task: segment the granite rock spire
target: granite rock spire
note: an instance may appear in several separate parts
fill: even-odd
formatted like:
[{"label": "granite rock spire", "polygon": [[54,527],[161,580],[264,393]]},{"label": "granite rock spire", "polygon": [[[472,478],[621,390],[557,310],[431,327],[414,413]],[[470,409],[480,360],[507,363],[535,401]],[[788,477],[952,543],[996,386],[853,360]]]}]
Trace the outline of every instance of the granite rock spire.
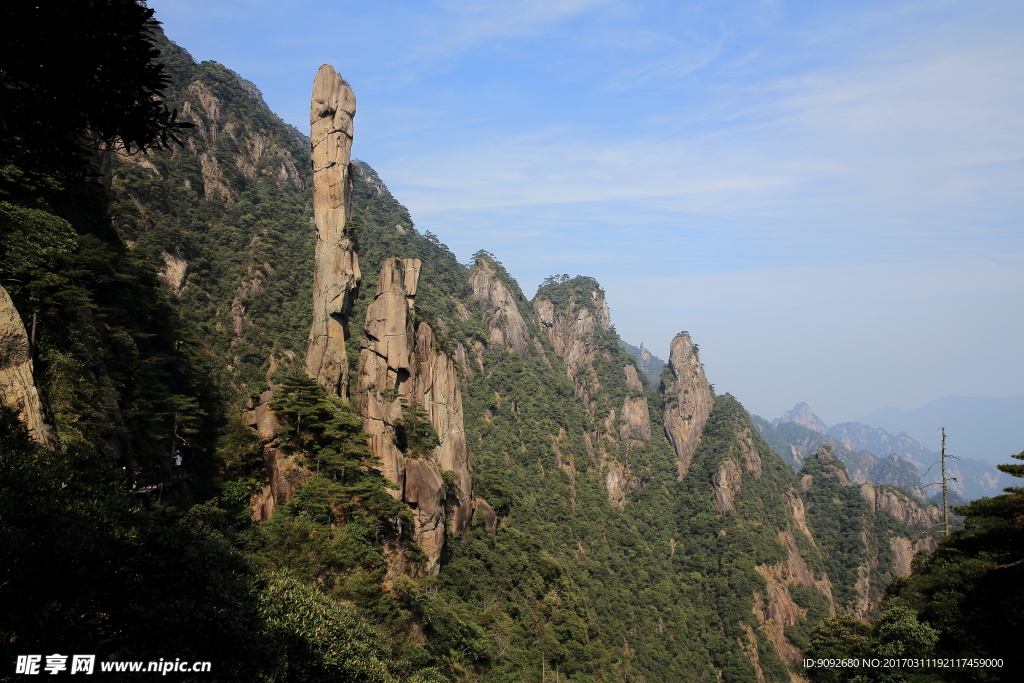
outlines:
[{"label": "granite rock spire", "polygon": [[356,110],[355,97],[350,87],[331,65],[322,65],[313,84],[310,115],[312,156],[314,220],[317,234],[313,288],[313,322],[310,332],[305,361],[306,372],[332,394],[347,398],[348,366],[345,344],[347,333],[347,318],[352,306],[354,291],[361,277],[354,240],[346,226],[352,214],[350,157],[353,134],[353,120]]}]

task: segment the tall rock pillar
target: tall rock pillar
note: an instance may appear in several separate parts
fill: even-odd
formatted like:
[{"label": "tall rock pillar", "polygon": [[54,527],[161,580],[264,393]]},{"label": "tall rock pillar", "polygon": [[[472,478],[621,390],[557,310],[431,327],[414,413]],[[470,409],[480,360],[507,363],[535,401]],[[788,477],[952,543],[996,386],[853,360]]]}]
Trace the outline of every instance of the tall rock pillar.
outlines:
[{"label": "tall rock pillar", "polygon": [[703,428],[714,406],[714,397],[700,361],[698,351],[688,334],[683,331],[671,341],[669,364],[672,378],[662,389],[666,404],[664,416],[664,426],[667,437],[676,453],[680,480],[688,473],[693,456],[701,437]]},{"label": "tall rock pillar", "polygon": [[348,366],[345,345],[347,330],[347,317],[353,302],[353,292],[361,277],[354,241],[346,230],[346,222],[352,217],[350,160],[355,110],[355,97],[347,82],[329,65],[322,65],[313,84],[310,115],[312,152],[314,217],[317,235],[313,289],[313,320],[304,364],[307,374],[325,387],[331,394],[347,398]]}]

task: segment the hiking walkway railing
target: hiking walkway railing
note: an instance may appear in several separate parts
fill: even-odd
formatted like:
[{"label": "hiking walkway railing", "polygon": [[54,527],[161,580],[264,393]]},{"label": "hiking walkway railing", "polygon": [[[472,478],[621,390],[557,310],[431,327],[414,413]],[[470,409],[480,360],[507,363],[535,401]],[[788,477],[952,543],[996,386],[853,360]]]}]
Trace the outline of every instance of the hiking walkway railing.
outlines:
[{"label": "hiking walkway railing", "polygon": [[192,459],[179,465],[147,473],[131,474],[127,476],[127,484],[129,489],[138,494],[147,494],[167,487],[178,482],[191,479]]}]

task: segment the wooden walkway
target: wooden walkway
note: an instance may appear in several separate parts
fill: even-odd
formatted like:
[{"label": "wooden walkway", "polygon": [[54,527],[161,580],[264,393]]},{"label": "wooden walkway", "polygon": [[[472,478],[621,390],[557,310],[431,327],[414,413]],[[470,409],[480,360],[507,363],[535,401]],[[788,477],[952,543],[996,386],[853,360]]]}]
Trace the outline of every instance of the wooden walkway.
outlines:
[{"label": "wooden walkway", "polygon": [[191,461],[181,465],[158,471],[128,476],[128,486],[135,494],[146,494],[166,488],[181,481],[191,480]]}]

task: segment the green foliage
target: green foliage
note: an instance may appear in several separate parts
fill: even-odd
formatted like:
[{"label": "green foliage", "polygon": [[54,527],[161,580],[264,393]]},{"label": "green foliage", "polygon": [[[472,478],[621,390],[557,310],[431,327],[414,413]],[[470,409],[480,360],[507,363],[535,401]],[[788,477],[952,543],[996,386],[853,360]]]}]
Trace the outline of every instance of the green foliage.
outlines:
[{"label": "green foliage", "polygon": [[545,278],[534,297],[547,299],[554,304],[556,312],[564,312],[572,301],[575,306],[595,311],[595,293],[603,299],[605,292],[594,278],[586,276],[578,276],[570,278],[567,274],[550,276]]},{"label": "green foliage", "polygon": [[454,254],[430,232],[420,233],[415,227],[407,209],[396,201],[374,170],[362,161],[352,161],[353,175],[353,219],[362,226],[356,235],[362,276],[350,317],[353,332],[347,343],[351,382],[355,381],[359,352],[360,329],[365,320],[367,308],[373,300],[381,266],[386,259],[398,254],[405,258],[419,258],[422,262],[415,304],[416,323],[427,322],[433,327],[439,348],[453,354],[458,341],[468,346],[475,342],[486,342],[488,337],[466,276],[466,268],[459,263]]},{"label": "green foliage", "polygon": [[878,643],[876,651],[879,657],[904,658],[918,657],[927,658],[932,657],[938,636],[937,632],[927,624],[919,622],[915,611],[897,601],[889,601],[876,627],[876,635]]},{"label": "green foliage", "polygon": [[[871,625],[844,614],[839,614],[834,617],[822,621],[810,636],[810,644],[805,653],[805,658],[843,660],[869,658],[874,657],[875,651]],[[807,677],[814,683],[858,683],[867,681],[868,672],[858,667],[836,667],[834,668],[813,668],[805,670]]]},{"label": "green foliage", "polygon": [[289,514],[306,518],[323,525],[346,524],[359,517],[372,519],[371,525],[385,537],[397,536],[401,533],[392,519],[404,509],[386,492],[390,485],[377,468],[379,461],[366,444],[369,435],[362,431],[362,418],[347,404],[336,397],[328,395],[323,387],[305,375],[296,374],[284,378],[277,390],[278,397],[272,406],[284,420],[279,432],[282,448],[303,456],[307,466],[317,474],[299,490],[287,509]]},{"label": "green foliage", "polygon": [[418,458],[428,457],[440,445],[441,441],[423,405],[413,400],[408,400],[403,407],[401,424],[396,425],[395,432],[396,446],[405,453],[407,457]]},{"label": "green foliage", "polygon": [[638,368],[642,370],[642,377],[646,378],[647,382],[652,383],[656,382],[660,377],[667,364],[661,359],[648,353],[648,357],[645,359],[639,348],[620,340],[620,344],[636,361]]},{"label": "green foliage", "polygon": [[[959,668],[941,672],[940,680],[961,681],[987,681],[1012,680],[1024,664],[1019,651],[1020,636],[1024,631],[1024,507],[1024,498],[1019,487],[1010,487],[1005,494],[991,498],[983,498],[955,509],[956,514],[964,516],[964,528],[943,539],[935,552],[916,562],[912,576],[893,583],[887,603],[912,612],[916,618],[937,631],[936,656],[964,658],[1000,658],[1005,661],[1002,669]],[[1015,476],[1024,476],[1018,465],[1005,465],[1000,468]]]},{"label": "green foliage", "polygon": [[819,590],[807,587],[799,583],[789,585],[788,589],[795,603],[802,609],[807,611],[807,615],[798,625],[787,627],[784,635],[798,648],[805,651],[811,646],[811,632],[829,617],[829,603],[825,596]]},{"label": "green foliage", "polygon": [[[184,149],[115,160],[112,204],[98,187],[5,169],[22,193],[0,205],[0,219],[13,236],[0,261],[22,315],[32,311],[39,320],[36,360],[65,451],[45,453],[21,436],[9,437],[0,475],[15,484],[0,502],[4,583],[17,587],[15,609],[0,619],[9,647],[87,642],[123,657],[168,651],[225,662],[225,679],[293,681],[532,681],[549,671],[568,681],[646,680],[755,682],[758,674],[746,653],[748,626],[759,627],[754,601],[769,599],[762,569],[790,560],[781,539],[794,528],[781,492],[796,491],[796,476],[757,435],[740,403],[728,395],[718,397],[687,476],[680,482],[674,454],[663,434],[663,404],[655,391],[626,387],[624,368],[635,364],[612,329],[598,329],[587,342],[594,359],[573,378],[534,319],[518,285],[491,253],[476,254],[510,290],[533,338],[523,355],[486,349],[489,335],[462,266],[436,236],[419,231],[370,166],[353,161],[353,219],[347,227],[357,242],[363,276],[350,317],[349,359],[356,364],[363,321],[382,261],[396,254],[423,260],[414,325],[431,324],[441,350],[463,359],[465,430],[474,458],[474,489],[499,515],[497,529],[476,524],[448,538],[439,576],[413,578],[394,571],[401,562],[422,559],[411,537],[414,513],[390,495],[357,413],[297,371],[309,328],[313,233],[309,225],[308,141],[272,115],[253,86],[219,64],[196,62],[156,34],[168,75],[166,100],[200,125],[183,133]],[[817,581],[829,575],[836,590],[872,552],[886,572],[885,545],[895,522],[856,507],[857,494],[814,470],[815,485],[805,498],[818,549],[799,531],[796,543]],[[185,512],[137,507],[101,451],[124,452],[141,462],[160,460],[176,431],[196,437],[205,502],[177,501]],[[440,440],[422,405],[406,404],[396,443],[411,457],[430,457]],[[272,385],[281,428],[277,443],[262,444],[237,416],[244,402]],[[547,280],[538,291],[564,313],[571,304],[596,311],[600,286],[591,278],[561,276]],[[787,633],[796,644],[814,644],[813,625],[827,622],[828,604],[820,591],[793,583],[788,589],[808,616]],[[604,417],[641,397],[650,404],[651,440],[619,439],[620,422],[605,424]],[[250,522],[249,498],[267,494],[262,449],[279,449],[275,514],[264,526]],[[923,643],[927,627],[893,610],[883,636],[894,649]],[[711,484],[727,459],[742,471],[733,511],[715,508]],[[789,671],[762,632],[756,641],[761,672],[767,681],[789,681]],[[456,488],[455,473],[444,471],[449,506]],[[876,534],[868,551],[858,539],[865,529]],[[229,655],[198,656],[216,645]],[[593,388],[586,408],[579,397],[583,387]],[[748,465],[751,447],[762,465]]]},{"label": "green foliage", "polygon": [[36,338],[32,349],[38,378],[45,384],[48,406],[62,443],[68,448],[97,449],[124,466],[148,466],[168,459],[177,434],[186,435],[199,448],[194,467],[208,477],[212,472],[210,453],[222,418],[223,388],[216,380],[219,372],[196,342],[172,304],[149,262],[124,248],[111,229],[106,196],[101,187],[92,183],[55,181],[50,189],[63,188],[61,193],[34,197],[35,208],[0,203],[0,219],[12,237],[0,254],[0,267],[13,301]]},{"label": "green foliage", "polygon": [[133,505],[119,474],[103,457],[83,451],[53,452],[34,444],[10,410],[0,408],[0,561],[0,581],[6,596],[0,623],[6,657],[36,651],[95,653],[99,659],[148,660],[164,657],[214,661],[223,680],[330,681],[370,680],[385,681],[414,680],[380,643],[381,636],[353,610],[305,586],[286,573],[263,575],[217,529],[230,524],[228,514],[214,503],[194,506],[186,515],[144,510]]},{"label": "green foliage", "polygon": [[[166,91],[169,104],[187,110],[198,126],[182,133],[183,150],[150,152],[144,159],[116,156],[113,163],[112,212],[117,235],[132,247],[131,252],[159,269],[178,268],[182,279],[173,302],[193,335],[202,341],[205,352],[216,358],[237,397],[264,391],[269,370],[294,371],[294,359],[304,351],[311,317],[310,296],[314,235],[308,223],[310,177],[307,140],[262,105],[253,86],[213,61],[196,64],[188,54],[159,34],[155,37],[173,82]],[[230,134],[221,131],[228,120],[233,127]]]},{"label": "green foliage", "polygon": [[[996,466],[1001,471],[1019,478],[1024,478],[1024,464],[1000,464]],[[1008,488],[1007,492],[1020,494],[1024,492],[1018,488]],[[1024,452],[1010,456],[1011,457],[1018,460],[1024,460]]]},{"label": "green foliage", "polygon": [[0,262],[4,266],[3,280],[23,281],[28,278],[38,277],[40,271],[45,272],[47,264],[74,251],[77,246],[77,234],[67,221],[43,210],[16,206],[8,202],[0,201],[0,232],[5,236],[0,246]]},{"label": "green foliage", "polygon": [[[50,175],[81,177],[85,169],[85,138],[141,151],[155,144],[167,145],[188,124],[180,122],[161,99],[170,81],[154,46],[158,23],[152,19],[154,10],[135,0],[68,0],[58,3],[41,3],[24,0],[5,2],[5,39],[0,56],[0,107],[5,112],[0,127],[0,163],[13,165],[37,179]],[[0,192],[20,193],[23,183],[7,184],[0,173]],[[54,46],[74,46],[74,58]]]}]

